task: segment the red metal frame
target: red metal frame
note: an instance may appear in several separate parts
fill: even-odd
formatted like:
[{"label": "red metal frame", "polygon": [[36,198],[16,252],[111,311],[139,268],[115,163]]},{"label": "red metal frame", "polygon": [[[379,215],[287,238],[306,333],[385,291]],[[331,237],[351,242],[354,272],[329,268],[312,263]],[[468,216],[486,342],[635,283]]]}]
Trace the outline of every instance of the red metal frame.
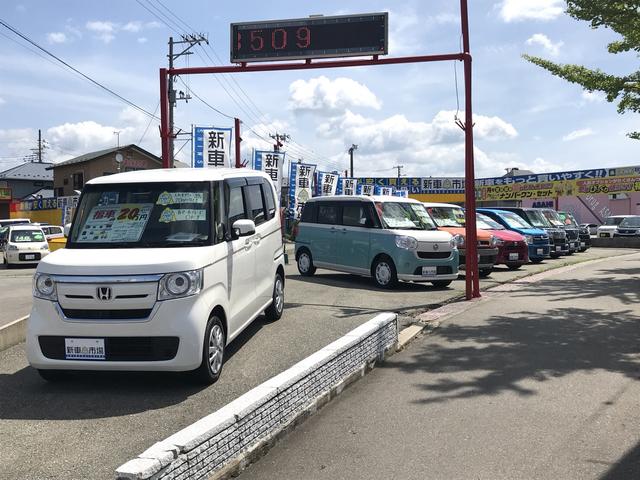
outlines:
[{"label": "red metal frame", "polygon": [[465,90],[465,180],[466,234],[466,266],[465,275],[467,300],[480,297],[478,267],[475,204],[475,182],[474,167],[471,66],[472,58],[470,54],[467,0],[460,0],[461,10],[461,24],[463,43],[463,53],[386,58],[380,58],[376,55],[371,59],[316,61],[309,59],[299,63],[258,63],[211,67],[160,68],[160,103],[161,123],[160,127],[163,168],[170,168],[170,142],[171,134],[168,119],[168,86],[167,75],[210,74],[298,70],[383,65],[445,61],[462,61],[464,65]]}]

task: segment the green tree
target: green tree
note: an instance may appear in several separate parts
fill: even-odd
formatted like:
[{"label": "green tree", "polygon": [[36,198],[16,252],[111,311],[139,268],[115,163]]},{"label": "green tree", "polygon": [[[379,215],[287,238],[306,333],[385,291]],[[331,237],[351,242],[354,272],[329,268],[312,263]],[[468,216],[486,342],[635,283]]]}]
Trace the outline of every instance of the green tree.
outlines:
[{"label": "green tree", "polygon": [[[572,17],[578,20],[589,21],[592,29],[603,28],[609,28],[620,35],[621,39],[608,44],[608,51],[613,54],[632,51],[640,54],[640,0],[623,1],[619,0],[567,0],[567,13]],[[609,102],[618,101],[618,113],[633,112],[640,113],[640,69],[625,76],[618,76],[606,73],[598,69],[591,69],[583,66],[570,64],[558,64],[542,58],[528,55],[523,55],[525,59],[570,82],[578,84],[589,92],[598,91],[605,93]],[[632,132],[627,135],[635,139],[640,139],[640,132]]]}]

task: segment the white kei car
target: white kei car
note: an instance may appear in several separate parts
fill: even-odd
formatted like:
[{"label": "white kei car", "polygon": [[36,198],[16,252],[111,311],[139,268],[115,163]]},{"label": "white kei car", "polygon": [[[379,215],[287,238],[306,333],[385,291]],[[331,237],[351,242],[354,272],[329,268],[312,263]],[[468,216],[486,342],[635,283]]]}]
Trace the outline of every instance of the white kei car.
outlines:
[{"label": "white kei car", "polygon": [[49,247],[44,233],[40,227],[25,224],[23,225],[14,225],[7,227],[3,232],[0,242],[0,248],[3,253],[3,262],[7,267],[11,267],[15,265],[36,264],[49,253]]}]

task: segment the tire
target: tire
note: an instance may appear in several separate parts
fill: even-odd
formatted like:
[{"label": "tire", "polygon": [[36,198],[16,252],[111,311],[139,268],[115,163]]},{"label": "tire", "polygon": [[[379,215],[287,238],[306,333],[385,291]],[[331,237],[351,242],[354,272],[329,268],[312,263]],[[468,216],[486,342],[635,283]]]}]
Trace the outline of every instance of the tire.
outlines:
[{"label": "tire", "polygon": [[269,322],[277,321],[282,317],[284,309],[284,280],[279,272],[275,274],[275,278],[271,304],[265,311],[266,320]]},{"label": "tire", "polygon": [[534,259],[530,259],[531,263],[538,264],[542,262],[543,260],[543,258],[536,258]]},{"label": "tire", "polygon": [[202,360],[200,367],[193,372],[196,380],[202,384],[209,385],[214,383],[219,379],[223,366],[226,337],[223,324],[221,320],[217,315],[213,314],[209,319],[206,326],[203,344]]},{"label": "tire", "polygon": [[493,268],[487,268],[485,269],[480,269],[479,272],[479,277],[481,278],[485,278],[489,276],[492,272]]},{"label": "tire", "polygon": [[396,269],[392,259],[385,255],[380,257],[373,263],[371,271],[372,277],[377,287],[385,289],[393,288],[398,282]]},{"label": "tire", "polygon": [[452,282],[452,280],[436,280],[438,281],[433,281],[431,282],[434,287],[439,288],[445,288],[449,286]]},{"label": "tire", "polygon": [[521,268],[522,266],[522,264],[507,264],[508,269],[511,270],[517,270]]},{"label": "tire", "polygon": [[312,276],[315,272],[317,268],[313,265],[313,261],[311,253],[305,248],[300,250],[297,257],[297,265],[299,273],[304,276]]},{"label": "tire", "polygon": [[68,371],[60,370],[38,369],[38,373],[42,378],[48,382],[59,382],[64,381],[69,379]]}]

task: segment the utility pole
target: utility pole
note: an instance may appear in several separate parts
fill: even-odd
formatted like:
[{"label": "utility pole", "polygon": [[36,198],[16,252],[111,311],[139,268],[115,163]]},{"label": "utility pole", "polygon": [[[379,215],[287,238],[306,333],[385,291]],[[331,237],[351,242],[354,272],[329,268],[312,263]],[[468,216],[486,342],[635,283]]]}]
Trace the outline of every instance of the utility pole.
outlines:
[{"label": "utility pole", "polygon": [[270,138],[274,139],[276,142],[274,145],[274,152],[279,152],[281,147],[285,144],[281,142],[286,142],[290,140],[290,135],[285,133],[286,134],[278,134],[276,131],[276,134],[269,134]]},{"label": "utility pole", "polygon": [[[184,55],[190,55],[194,53],[189,51],[194,45],[199,45],[203,42],[208,44],[208,40],[204,34],[193,34],[191,35],[183,35],[181,41],[175,41],[171,36],[168,43],[169,47],[168,61],[169,65],[168,84],[168,94],[169,106],[168,110],[169,148],[169,168],[173,168],[174,156],[174,138],[183,132],[174,132],[174,115],[173,110],[177,104],[177,100],[183,100],[187,102],[191,97],[188,92],[181,92],[178,97],[174,88],[175,77],[171,72],[174,67],[174,60]],[[189,45],[179,53],[174,53],[174,45],[187,44]],[[183,134],[190,134],[188,131]]]},{"label": "utility pole", "polygon": [[38,162],[41,163],[42,163],[42,144],[41,129],[39,129],[38,132]]},{"label": "utility pole", "polygon": [[120,145],[119,140],[119,136],[121,132],[119,131],[114,131],[113,134],[116,135],[117,139],[117,146],[119,149]]},{"label": "utility pole", "polygon": [[242,168],[243,165],[240,157],[241,153],[241,143],[242,139],[240,136],[240,126],[241,122],[239,118],[234,118],[235,136],[235,168]]},{"label": "utility pole", "polygon": [[349,148],[348,152],[350,156],[350,177],[354,179],[354,172],[353,155],[354,151],[358,149],[358,145],[354,144],[351,144],[353,145]]},{"label": "utility pole", "polygon": [[401,186],[400,185],[401,171],[404,167],[403,165],[398,165],[393,167],[391,167],[397,169],[397,187]]}]

